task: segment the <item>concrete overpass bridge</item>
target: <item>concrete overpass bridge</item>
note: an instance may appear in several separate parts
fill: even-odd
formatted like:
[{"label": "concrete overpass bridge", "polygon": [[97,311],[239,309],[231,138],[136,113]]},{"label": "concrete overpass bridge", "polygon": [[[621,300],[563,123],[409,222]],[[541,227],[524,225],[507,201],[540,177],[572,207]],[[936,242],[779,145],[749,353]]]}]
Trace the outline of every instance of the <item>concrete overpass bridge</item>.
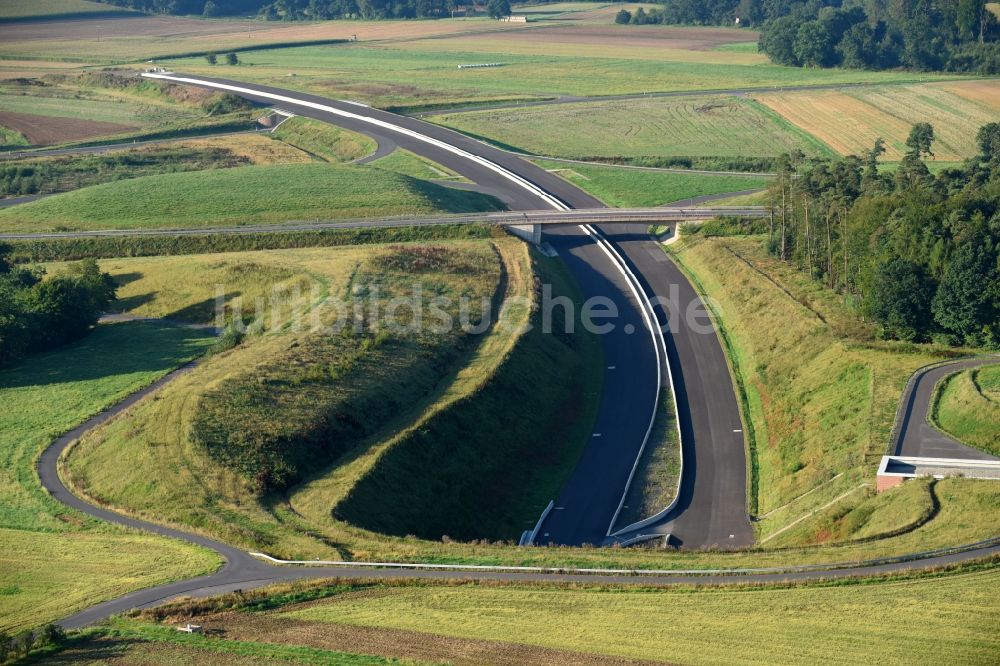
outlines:
[{"label": "concrete overpass bridge", "polygon": [[745,218],[765,218],[771,215],[770,209],[762,206],[746,206],[738,207],[717,206],[713,207],[669,207],[614,209],[603,208],[589,209],[509,211],[485,213],[370,218],[343,220],[303,220],[275,224],[219,227],[103,230],[58,232],[0,233],[0,240],[24,240],[101,237],[171,236],[217,234],[246,234],[317,230],[337,228],[366,228],[474,224],[492,224],[506,227],[519,236],[535,243],[540,241],[541,229],[546,226],[594,224],[608,225],[625,224],[670,224],[682,221],[705,220],[721,216]]}]

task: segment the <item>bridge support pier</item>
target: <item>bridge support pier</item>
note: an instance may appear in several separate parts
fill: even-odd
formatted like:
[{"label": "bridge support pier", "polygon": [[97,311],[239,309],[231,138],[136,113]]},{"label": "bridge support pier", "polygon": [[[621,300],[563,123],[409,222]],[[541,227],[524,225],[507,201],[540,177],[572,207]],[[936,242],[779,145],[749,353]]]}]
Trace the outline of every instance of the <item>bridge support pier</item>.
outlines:
[{"label": "bridge support pier", "polygon": [[541,244],[541,235],[542,224],[524,224],[522,225],[507,225],[506,228],[508,232],[524,240],[537,246]]}]

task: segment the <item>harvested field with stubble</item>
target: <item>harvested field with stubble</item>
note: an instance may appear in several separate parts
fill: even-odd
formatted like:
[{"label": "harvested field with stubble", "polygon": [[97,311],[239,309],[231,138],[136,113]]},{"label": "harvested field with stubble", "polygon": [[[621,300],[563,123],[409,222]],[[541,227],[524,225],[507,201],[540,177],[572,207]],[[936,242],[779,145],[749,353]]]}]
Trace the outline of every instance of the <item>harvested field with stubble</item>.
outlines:
[{"label": "harvested field with stubble", "polygon": [[[282,22],[250,21],[243,19],[204,19],[174,16],[169,17],[124,13],[119,16],[102,17],[99,21],[77,20],[52,20],[0,25],[0,54],[17,56],[25,59],[58,57],[93,62],[122,62],[174,54],[195,53],[311,41],[347,41],[355,34],[360,41],[408,40],[474,31],[517,30],[515,26],[503,26],[487,18],[447,21],[428,20],[414,21],[358,21]],[[95,57],[95,43],[100,37],[99,57]]]},{"label": "harvested field with stubble", "polygon": [[756,99],[796,126],[823,141],[841,155],[858,154],[871,149],[877,136],[885,139],[887,149],[884,160],[898,161],[906,151],[905,140],[913,124],[920,122],[930,122],[935,128],[934,152],[936,159],[944,161],[960,161],[977,153],[975,136],[979,127],[1000,117],[1000,85],[996,82],[974,81],[958,83],[893,86],[756,95]]},{"label": "harvested field with stubble", "polygon": [[[421,663],[446,663],[458,666],[477,666],[485,663],[494,666],[549,666],[553,664],[572,664],[576,666],[631,666],[650,662],[576,651],[571,649],[557,649],[513,641],[495,640],[488,637],[471,638],[420,631],[363,626],[297,619],[275,614],[250,614],[236,612],[211,617],[210,624],[222,627],[228,640],[252,641],[266,635],[268,643],[308,646],[324,649],[350,651]],[[369,596],[380,591],[353,593],[358,596]]]}]

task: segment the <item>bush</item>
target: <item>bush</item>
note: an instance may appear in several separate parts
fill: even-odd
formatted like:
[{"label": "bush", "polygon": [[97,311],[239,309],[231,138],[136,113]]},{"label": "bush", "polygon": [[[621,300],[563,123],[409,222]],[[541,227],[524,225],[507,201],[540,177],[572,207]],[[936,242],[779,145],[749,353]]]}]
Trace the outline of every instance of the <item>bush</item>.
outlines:
[{"label": "bush", "polygon": [[115,286],[109,274],[101,273],[94,260],[90,259],[70,268],[66,273],[43,280],[44,271],[14,267],[5,259],[5,247],[0,245],[0,366],[16,361],[26,353],[43,351],[80,338],[88,333],[96,323],[101,312],[115,298]]}]

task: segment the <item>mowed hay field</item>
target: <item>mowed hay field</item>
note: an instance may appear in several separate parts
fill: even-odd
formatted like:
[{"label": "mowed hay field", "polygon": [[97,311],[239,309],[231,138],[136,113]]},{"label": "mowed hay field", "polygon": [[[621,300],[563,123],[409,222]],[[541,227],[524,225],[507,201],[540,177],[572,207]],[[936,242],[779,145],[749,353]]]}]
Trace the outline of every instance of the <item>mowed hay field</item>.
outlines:
[{"label": "mowed hay field", "polygon": [[1000,576],[995,565],[977,571],[936,577],[800,587],[639,589],[621,587],[582,589],[559,586],[502,584],[342,584],[330,588],[331,598],[265,612],[242,611],[196,616],[194,621],[223,629],[227,639],[356,651],[422,662],[530,664],[567,663],[595,664],[630,659],[697,665],[836,663],[951,664],[988,664],[1000,648],[1000,603],[995,592]]},{"label": "mowed hay field", "polygon": [[890,161],[900,160],[906,149],[905,142],[912,125],[918,122],[930,122],[935,128],[934,154],[938,161],[960,161],[977,153],[975,135],[980,126],[1000,118],[1000,81],[975,81],[950,83],[799,92],[760,95],[755,98],[793,124],[824,142],[841,155],[858,154],[871,149],[877,136],[885,139],[887,151],[883,159]]},{"label": "mowed hay field", "polygon": [[120,529],[90,519],[57,503],[39,486],[34,467],[37,455],[56,437],[204,351],[212,341],[202,332],[153,323],[127,323],[100,326],[85,339],[51,352],[32,356],[0,372],[0,539],[4,546],[0,559],[0,630],[17,630],[55,620],[98,601],[173,579],[206,573],[220,564],[214,554],[176,541]]},{"label": "mowed hay field", "polygon": [[499,200],[477,193],[457,190],[370,167],[311,163],[270,166],[257,166],[149,176],[88,187],[0,211],[0,229],[7,231],[39,231],[59,229],[125,229],[258,224],[297,220],[339,219],[447,212],[452,213],[497,210],[503,207]]},{"label": "mowed hay field", "polygon": [[947,377],[938,387],[931,417],[935,425],[964,443],[1000,457],[1000,363],[975,369],[966,370]]},{"label": "mowed hay field", "polygon": [[714,157],[749,157],[774,156],[798,148],[811,155],[827,154],[828,150],[822,143],[786,123],[769,111],[746,99],[734,96],[677,97],[557,105],[449,114],[431,117],[434,122],[536,154],[571,158]]}]

